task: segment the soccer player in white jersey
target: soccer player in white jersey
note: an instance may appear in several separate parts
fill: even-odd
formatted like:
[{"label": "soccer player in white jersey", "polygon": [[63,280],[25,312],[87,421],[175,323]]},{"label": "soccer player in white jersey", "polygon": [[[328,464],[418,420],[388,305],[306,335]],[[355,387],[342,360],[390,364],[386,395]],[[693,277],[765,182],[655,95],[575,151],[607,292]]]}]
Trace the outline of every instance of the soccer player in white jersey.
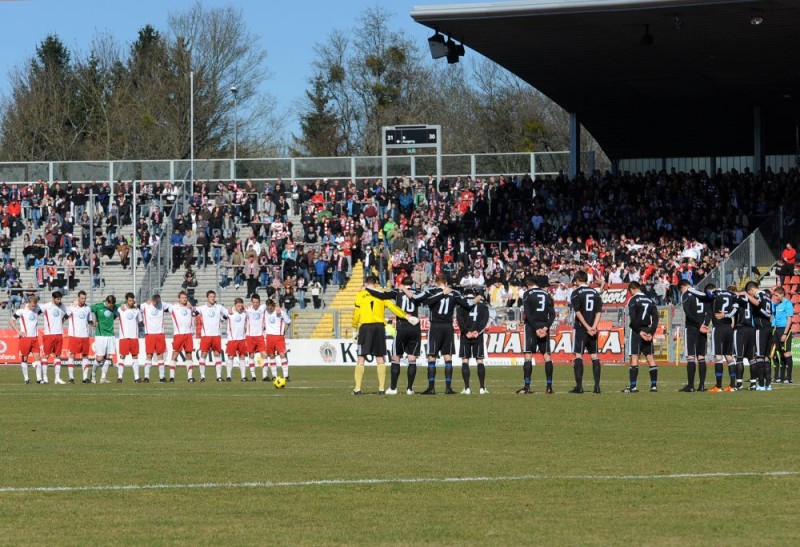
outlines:
[{"label": "soccer player in white jersey", "polygon": [[247,362],[250,369],[252,381],[256,381],[257,379],[255,368],[255,357],[256,353],[260,353],[262,360],[262,381],[272,381],[269,377],[269,368],[267,365],[267,359],[265,333],[265,323],[266,305],[261,303],[260,296],[255,292],[251,297],[251,305],[246,308],[246,312],[248,317],[247,326],[247,349],[248,353]]},{"label": "soccer player in white jersey", "polygon": [[[38,317],[42,312],[38,305],[38,300],[36,296],[30,296],[27,304],[19,308],[13,312],[13,317],[9,317],[9,322],[12,327],[19,337],[19,350],[21,367],[25,384],[30,384],[28,365],[28,356],[33,355],[33,364],[35,371],[37,384],[42,383],[40,356],[40,351],[38,339]],[[17,318],[19,324],[13,319]]]},{"label": "soccer player in white jersey", "polygon": [[247,382],[246,361],[247,353],[246,330],[247,319],[248,315],[244,308],[244,301],[240,298],[236,298],[233,307],[229,312],[228,327],[226,350],[226,364],[227,376],[226,380],[230,383],[232,369],[234,365],[238,366],[241,371],[241,382]]},{"label": "soccer player in white jersey", "polygon": [[193,335],[195,328],[194,318],[196,314],[193,307],[188,302],[188,296],[185,291],[181,291],[178,295],[178,303],[172,306],[170,312],[173,322],[173,349],[169,367],[170,369],[170,382],[175,382],[175,372],[177,357],[182,352],[184,353],[187,370],[188,382],[194,382],[193,371],[193,354],[194,348],[193,339]]},{"label": "soccer player in white jersey", "polygon": [[76,357],[81,359],[83,375],[83,383],[88,383],[90,366],[89,360],[90,346],[90,335],[89,331],[90,327],[91,312],[86,302],[87,296],[85,291],[79,291],[77,304],[67,307],[66,313],[68,317],[68,334],[69,338],[68,357],[67,365],[70,383],[74,383],[74,364]]},{"label": "soccer player in white jersey", "polygon": [[[157,363],[160,383],[166,382],[165,373],[165,361],[167,350],[164,328],[165,314],[171,312],[171,306],[162,302],[160,294],[154,294],[150,301],[141,305],[140,309],[145,332],[145,352],[144,383],[149,383],[149,376],[154,354],[158,359]],[[174,379],[174,366],[172,375]]]},{"label": "soccer player in white jersey", "polygon": [[270,299],[266,305],[266,324],[265,329],[266,335],[267,357],[267,361],[271,368],[273,377],[277,378],[277,368],[275,356],[280,356],[282,368],[282,373],[287,382],[290,381],[286,346],[285,339],[285,330],[287,325],[292,322],[285,310],[277,307],[274,301]]},{"label": "soccer player in white jersey", "polygon": [[197,311],[202,320],[200,347],[200,358],[199,362],[201,382],[205,382],[205,366],[207,358],[215,359],[216,379],[219,382],[223,381],[221,355],[222,351],[221,334],[221,320],[229,318],[227,310],[220,304],[216,303],[216,292],[210,289],[206,294],[207,298],[207,303],[197,307]]},{"label": "soccer player in white jersey", "polygon": [[66,384],[60,377],[61,361],[61,356],[63,344],[63,324],[67,317],[67,308],[62,302],[62,294],[59,290],[52,293],[52,301],[44,304],[41,307],[44,319],[44,329],[42,353],[42,384],[48,384],[47,366],[48,360],[52,355],[55,369],[55,384]]},{"label": "soccer player in white jersey", "polygon": [[132,359],[132,368],[135,383],[141,383],[139,372],[139,325],[142,321],[142,316],[139,308],[136,304],[134,293],[128,292],[125,296],[125,303],[118,309],[119,327],[119,346],[117,367],[118,375],[118,382],[121,382],[126,358],[130,355]]}]

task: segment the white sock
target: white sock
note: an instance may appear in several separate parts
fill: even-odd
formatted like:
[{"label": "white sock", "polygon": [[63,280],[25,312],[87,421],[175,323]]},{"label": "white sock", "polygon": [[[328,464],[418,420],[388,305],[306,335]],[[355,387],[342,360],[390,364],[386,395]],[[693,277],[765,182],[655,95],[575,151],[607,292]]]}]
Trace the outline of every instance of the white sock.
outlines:
[{"label": "white sock", "polygon": [[139,380],[140,376],[139,374],[140,366],[137,358],[133,357],[132,360],[131,366],[133,371],[134,379],[134,381]]},{"label": "white sock", "polygon": [[[221,379],[222,375],[222,370],[223,368],[221,363],[216,361],[215,366],[216,377]],[[228,372],[228,376],[230,376],[230,372]]]},{"label": "white sock", "polygon": [[[146,362],[144,366],[144,377],[148,379],[149,379],[150,371],[152,365],[150,362]],[[138,362],[135,362],[136,369],[138,370]],[[160,373],[161,371],[163,377],[163,364]]]},{"label": "white sock", "polygon": [[266,379],[268,377],[270,369],[270,362],[269,360],[265,360],[262,364],[262,379]]},{"label": "white sock", "polygon": [[42,381],[42,367],[40,362],[36,360],[33,364],[35,372],[36,379],[37,383]]},{"label": "white sock", "polygon": [[282,370],[283,376],[284,378],[288,377],[289,373],[288,372],[289,368],[288,367],[288,361],[284,360],[283,362],[282,360]]},{"label": "white sock", "polygon": [[123,375],[124,367],[124,361],[122,362],[118,362],[117,365],[117,379],[122,379]]},{"label": "white sock", "polygon": [[193,378],[193,361],[187,361],[186,364],[187,370],[187,374],[188,378]]},{"label": "white sock", "polygon": [[277,377],[277,363],[276,361],[272,361],[270,366],[272,374],[272,377],[275,378]]},{"label": "white sock", "polygon": [[248,359],[247,363],[250,370],[251,376],[254,380],[257,379],[256,368],[255,361],[248,358]]},{"label": "white sock", "polygon": [[174,379],[175,377],[176,365],[174,362],[170,365],[169,369],[170,373],[170,379]]},{"label": "white sock", "polygon": [[28,363],[26,362],[22,363],[21,362],[21,367],[23,375],[25,381],[29,381],[29,378]]},{"label": "white sock", "polygon": [[[60,379],[61,363],[59,360],[54,360],[54,379]],[[45,382],[47,378],[46,368],[46,365],[45,364],[44,377]]]},{"label": "white sock", "polygon": [[[227,378],[231,378],[232,370],[234,366],[234,361],[230,359],[230,356],[226,362],[226,368]],[[238,357],[237,357],[233,359],[237,361],[238,361]]]},{"label": "white sock", "polygon": [[206,367],[205,362],[201,361],[200,360],[199,366],[200,374],[200,378],[203,379],[205,378],[205,371]]},{"label": "white sock", "polygon": [[68,372],[68,376],[70,380],[74,380],[74,363],[72,359],[70,357],[67,362]]},{"label": "white sock", "polygon": [[246,362],[244,359],[238,360],[237,358],[242,380],[247,378],[246,373],[247,368],[246,366]]},{"label": "white sock", "polygon": [[101,375],[102,373],[101,379],[105,380],[107,377],[107,372],[111,363],[111,361],[107,359],[103,360],[102,369]]},{"label": "white sock", "polygon": [[42,381],[46,383],[48,382],[48,363],[45,362],[41,364]]}]

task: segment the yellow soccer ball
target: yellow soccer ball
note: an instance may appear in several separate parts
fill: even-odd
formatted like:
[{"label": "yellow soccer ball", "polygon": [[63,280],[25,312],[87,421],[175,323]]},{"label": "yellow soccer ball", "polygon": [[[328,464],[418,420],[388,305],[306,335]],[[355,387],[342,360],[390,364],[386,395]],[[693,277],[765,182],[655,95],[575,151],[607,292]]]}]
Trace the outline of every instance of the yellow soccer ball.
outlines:
[{"label": "yellow soccer ball", "polygon": [[283,377],[275,377],[273,384],[276,389],[281,389],[285,388],[286,384],[286,379]]}]

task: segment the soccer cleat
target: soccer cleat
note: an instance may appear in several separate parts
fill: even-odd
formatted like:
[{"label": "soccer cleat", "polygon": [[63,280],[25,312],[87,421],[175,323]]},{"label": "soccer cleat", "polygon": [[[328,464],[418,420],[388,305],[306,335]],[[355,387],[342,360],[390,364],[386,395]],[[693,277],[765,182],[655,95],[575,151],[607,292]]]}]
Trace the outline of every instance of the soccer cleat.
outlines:
[{"label": "soccer cleat", "polygon": [[174,383],[175,382],[175,378],[170,378],[169,381],[170,383]]},{"label": "soccer cleat", "polygon": [[143,381],[142,379],[138,379],[138,378],[133,381],[136,383],[142,383]]},{"label": "soccer cleat", "polygon": [[793,382],[789,379],[786,379],[782,380],[782,383],[789,384],[787,383],[791,383]]},{"label": "soccer cleat", "polygon": [[74,384],[75,382],[74,378],[70,378],[69,381],[70,384]]},{"label": "soccer cleat", "polygon": [[[88,384],[91,382],[87,379],[83,379],[82,382],[84,384]],[[74,383],[74,380],[72,379],[70,379],[70,383]]]},{"label": "soccer cleat", "polygon": [[593,392],[595,394],[601,394],[601,390],[598,386],[594,387]]},{"label": "soccer cleat", "polygon": [[769,385],[765,387],[766,392],[767,391],[771,391],[773,390],[772,385]]},{"label": "soccer cleat", "polygon": [[226,380],[226,382],[232,382],[232,378],[231,377],[227,377]]},{"label": "soccer cleat", "polygon": [[551,385],[547,385],[545,393],[548,394],[553,394],[554,392],[554,391]]},{"label": "soccer cleat", "polygon": [[271,382],[273,381],[272,378],[268,376],[269,377],[262,378],[262,381],[267,382]]},{"label": "soccer cleat", "polygon": [[148,378],[144,378],[144,383],[150,383],[150,379]]},{"label": "soccer cleat", "polygon": [[708,390],[709,393],[718,393],[723,392],[722,388],[716,386]]},{"label": "soccer cleat", "polygon": [[248,380],[245,376],[245,378],[243,378],[239,381],[242,382],[248,382]]},{"label": "soccer cleat", "polygon": [[424,391],[420,392],[420,395],[434,395],[436,394],[435,389],[431,388],[429,388]]},{"label": "soccer cleat", "polygon": [[410,388],[406,390],[406,394],[409,395],[414,395],[414,393],[413,389],[410,389]]},{"label": "soccer cleat", "polygon": [[449,387],[447,387],[445,393],[446,395],[457,394],[457,392],[456,392]]},{"label": "soccer cleat", "polygon": [[206,379],[205,377],[201,377],[200,380],[201,383],[205,383]]},{"label": "soccer cleat", "polygon": [[695,388],[693,386],[687,385],[677,391],[682,392],[690,393],[695,392]]},{"label": "soccer cleat", "polygon": [[[218,382],[223,382],[223,379],[221,377],[217,377],[216,380]],[[202,379],[201,380],[202,382]]]},{"label": "soccer cleat", "polygon": [[488,389],[484,388],[480,388],[479,393],[481,395],[489,394],[489,393]]},{"label": "soccer cleat", "polygon": [[[192,383],[196,381],[195,380],[194,377],[189,377],[187,381]],[[169,380],[171,381],[174,379]]]},{"label": "soccer cleat", "polygon": [[98,382],[101,384],[109,384],[110,382],[109,380],[105,378],[100,378],[102,379]]},{"label": "soccer cleat", "polygon": [[576,394],[583,394],[584,392],[583,388],[576,386],[570,390],[569,389],[569,393]]},{"label": "soccer cleat", "polygon": [[466,389],[462,390],[461,394],[466,395],[470,395],[471,393],[471,389],[469,388],[464,388]]},{"label": "soccer cleat", "polygon": [[395,395],[399,392],[398,391],[397,389],[390,389],[392,388],[388,389],[385,392],[386,395]]},{"label": "soccer cleat", "polygon": [[628,386],[621,391],[624,393],[638,393],[639,391],[637,386]]},{"label": "soccer cleat", "polygon": [[291,382],[290,376],[287,375],[285,378],[286,383],[287,382]]},{"label": "soccer cleat", "polygon": [[657,390],[657,385],[652,385],[649,391],[652,393],[657,393],[658,389]]},{"label": "soccer cleat", "polygon": [[[121,378],[118,378],[116,381],[116,383],[120,384],[124,382],[123,381]],[[138,384],[138,381],[137,382]]]},{"label": "soccer cleat", "polygon": [[386,391],[384,390],[380,390],[376,393],[379,395],[386,395]]},{"label": "soccer cleat", "polygon": [[699,392],[705,392],[707,391],[704,385],[700,385],[697,389],[696,391]]},{"label": "soccer cleat", "polygon": [[519,394],[532,394],[532,392],[528,386],[523,386],[523,387],[519,389],[514,393]]},{"label": "soccer cleat", "polygon": [[353,395],[362,395],[362,391],[360,390],[354,390],[350,393]]},{"label": "soccer cleat", "polygon": [[66,384],[66,382],[60,378],[56,378],[54,382],[56,384],[61,385]]},{"label": "soccer cleat", "polygon": [[760,392],[766,391],[766,387],[764,386],[758,386],[758,385],[755,387],[755,391]]},{"label": "soccer cleat", "polygon": [[44,385],[48,385],[49,382],[45,379],[40,382]]},{"label": "soccer cleat", "polygon": [[28,385],[32,383],[31,382],[30,379],[26,379],[28,380],[24,380],[24,384]]},{"label": "soccer cleat", "polygon": [[736,391],[736,388],[731,386],[728,386],[723,389],[724,392],[732,392]]}]

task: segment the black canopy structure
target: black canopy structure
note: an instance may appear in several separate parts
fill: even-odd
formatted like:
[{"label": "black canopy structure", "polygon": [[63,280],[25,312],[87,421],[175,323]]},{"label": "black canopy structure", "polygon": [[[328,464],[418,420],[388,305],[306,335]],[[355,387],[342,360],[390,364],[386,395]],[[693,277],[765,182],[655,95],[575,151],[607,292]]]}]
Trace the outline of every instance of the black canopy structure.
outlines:
[{"label": "black canopy structure", "polygon": [[410,13],[414,20],[455,39],[511,71],[573,114],[573,127],[585,126],[594,136],[611,159],[752,155],[758,171],[766,154],[795,154],[796,130],[800,116],[800,0],[720,0],[698,1],[676,0],[531,0],[523,1],[417,7]]}]

